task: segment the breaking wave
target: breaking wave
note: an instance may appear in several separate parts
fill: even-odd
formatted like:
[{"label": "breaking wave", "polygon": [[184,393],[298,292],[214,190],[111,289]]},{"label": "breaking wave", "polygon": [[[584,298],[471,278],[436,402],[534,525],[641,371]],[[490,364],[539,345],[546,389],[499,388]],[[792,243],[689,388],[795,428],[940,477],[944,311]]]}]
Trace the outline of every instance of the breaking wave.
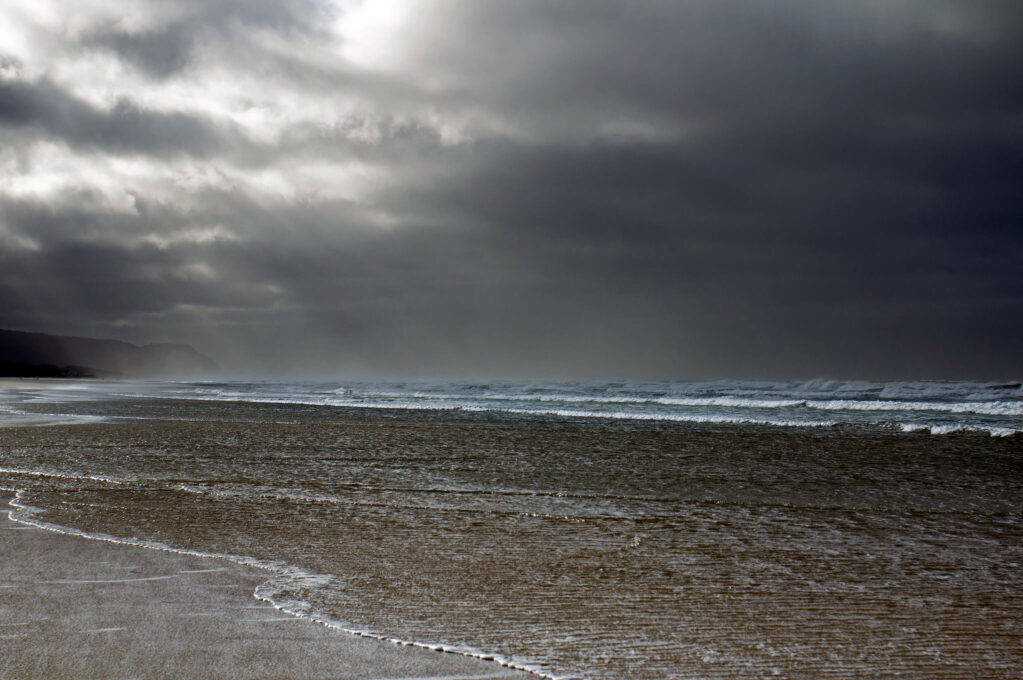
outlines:
[{"label": "breaking wave", "polygon": [[1023,388],[1020,383],[990,383],[938,381],[890,382],[844,381],[820,379],[800,382],[733,381],[573,383],[449,382],[358,382],[290,383],[250,382],[157,384],[126,392],[124,396],[137,396],[349,408],[486,412],[497,412],[515,415],[569,418],[596,418],[690,423],[745,424],[793,427],[828,427],[838,425],[882,426],[908,432],[924,431],[936,434],[985,431],[993,436],[1010,436],[1023,431]]}]

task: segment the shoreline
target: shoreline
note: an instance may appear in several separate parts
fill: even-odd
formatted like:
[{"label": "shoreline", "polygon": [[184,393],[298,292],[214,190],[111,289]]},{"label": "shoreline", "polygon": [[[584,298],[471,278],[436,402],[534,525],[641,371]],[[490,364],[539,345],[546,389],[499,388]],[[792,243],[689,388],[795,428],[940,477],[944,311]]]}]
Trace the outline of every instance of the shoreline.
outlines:
[{"label": "shoreline", "polygon": [[31,508],[19,502],[17,490],[2,488],[0,501],[11,508],[0,520],[0,622],[0,639],[5,640],[0,656],[0,676],[10,680],[44,677],[221,678],[333,678],[357,680],[434,678],[511,680],[537,676],[461,653],[438,653],[436,648],[354,634],[280,606],[258,592],[268,582],[267,565],[243,564],[226,556],[214,556],[90,534],[16,515]]},{"label": "shoreline", "polygon": [[[1018,560],[1020,439],[966,434],[938,437],[851,426],[820,431],[759,427],[680,427],[508,417],[184,400],[122,398],[119,387],[60,407],[31,403],[22,409],[104,417],[109,421],[71,426],[1,428],[0,486],[18,488],[22,503],[42,510],[15,509],[15,516],[161,550],[171,546],[194,558],[216,557],[271,568],[238,593],[251,605],[253,590],[305,618],[379,638],[447,644],[452,652],[508,660],[539,675],[613,680],[691,676],[740,677],[750,669],[808,680],[825,675],[925,678],[958,677],[972,669],[987,677],[1004,677],[1019,646]],[[279,610],[265,626],[302,628]],[[143,576],[172,577],[147,584],[169,586],[185,576],[152,570]],[[401,675],[380,673],[362,680],[390,680]],[[89,630],[125,627],[102,620]],[[69,589],[75,607],[90,600]],[[292,644],[280,629],[277,644]]]},{"label": "shoreline", "polygon": [[[430,394],[423,398],[411,391],[406,402],[374,399],[371,393],[356,398],[338,397],[335,391],[313,391],[310,395],[252,393],[211,395],[167,391],[168,386],[190,384],[162,381],[65,378],[0,378],[0,427],[69,424],[137,419],[159,419],[165,405],[177,404],[190,409],[232,411],[241,407],[263,421],[267,412],[287,412],[302,415],[317,409],[329,409],[340,418],[407,417],[448,418],[471,421],[479,419],[526,420],[545,423],[595,424],[628,427],[689,428],[763,428],[767,430],[806,430],[824,432],[854,428],[890,433],[934,436],[983,435],[997,439],[1023,436],[1018,415],[1022,415],[1018,395],[992,397],[986,401],[968,402],[961,396],[947,396],[946,402],[920,401],[928,397],[909,392],[881,399],[860,397],[849,399],[823,395],[761,395],[755,398],[715,397],[592,396],[592,403],[574,394],[542,396],[537,400],[513,395],[503,401],[489,396]],[[98,401],[132,403],[131,413],[95,407]],[[4,399],[5,393],[27,392],[32,398]],[[650,404],[667,404],[670,411],[648,410]],[[46,403],[57,405],[53,414],[39,406]],[[604,410],[609,403],[622,406],[613,410]],[[134,393],[131,386],[149,386]]]}]

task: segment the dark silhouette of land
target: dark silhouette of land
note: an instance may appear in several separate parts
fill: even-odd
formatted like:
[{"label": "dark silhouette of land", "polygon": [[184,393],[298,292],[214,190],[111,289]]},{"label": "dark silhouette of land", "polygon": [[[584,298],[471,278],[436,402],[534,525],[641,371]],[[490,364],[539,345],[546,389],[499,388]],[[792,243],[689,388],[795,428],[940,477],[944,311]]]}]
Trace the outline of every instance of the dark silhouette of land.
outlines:
[{"label": "dark silhouette of land", "polygon": [[140,346],[117,340],[59,336],[40,333],[5,330],[0,330],[0,377],[134,377],[207,376],[220,370],[217,363],[188,345],[163,343]]},{"label": "dark silhouette of land", "polygon": [[83,366],[57,366],[50,364],[34,364],[5,361],[0,361],[0,377],[31,378],[93,378],[100,377],[99,373],[93,369]]}]

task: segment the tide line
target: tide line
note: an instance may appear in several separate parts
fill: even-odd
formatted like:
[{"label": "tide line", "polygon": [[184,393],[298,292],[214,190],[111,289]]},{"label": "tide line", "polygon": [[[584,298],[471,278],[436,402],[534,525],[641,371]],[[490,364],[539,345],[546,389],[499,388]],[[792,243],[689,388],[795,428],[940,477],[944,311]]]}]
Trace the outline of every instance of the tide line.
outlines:
[{"label": "tide line", "polygon": [[120,579],[74,579],[58,580],[38,581],[38,583],[47,584],[65,585],[88,584],[116,584],[137,582],[166,580],[179,577],[180,573],[179,574],[165,575],[149,577],[126,578]]},{"label": "tide line", "polygon": [[[224,560],[246,567],[251,567],[271,572],[283,577],[301,582],[330,580],[330,576],[310,573],[289,565],[275,564],[249,557],[209,553],[200,551],[174,548],[165,544],[116,537],[105,534],[96,534],[35,519],[31,516],[41,510],[23,503],[23,490],[0,487],[0,489],[13,491],[14,495],[7,504],[14,509],[7,512],[10,521],[60,534],[202,558]],[[255,599],[270,605],[276,610],[291,617],[311,621],[332,630],[364,638],[382,641],[397,645],[453,654],[492,662],[507,669],[521,671],[548,680],[572,680],[567,677],[552,675],[500,655],[462,649],[447,645],[411,641],[371,632],[348,628],[339,623],[320,616],[290,608],[280,603],[259,586],[252,594]],[[16,513],[20,510],[28,515],[23,518]],[[468,676],[458,680],[472,680],[475,676]],[[150,577],[151,580],[170,577]]]}]

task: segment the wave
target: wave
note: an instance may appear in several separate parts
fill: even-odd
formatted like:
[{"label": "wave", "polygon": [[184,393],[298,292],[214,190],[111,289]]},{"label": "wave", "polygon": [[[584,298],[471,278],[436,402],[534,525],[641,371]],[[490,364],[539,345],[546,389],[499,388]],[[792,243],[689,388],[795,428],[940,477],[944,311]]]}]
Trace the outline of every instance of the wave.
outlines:
[{"label": "wave", "polygon": [[[620,411],[599,411],[564,409],[528,409],[502,408],[499,412],[527,415],[552,416],[574,418],[605,418],[627,420],[660,421],[689,423],[762,425],[788,427],[828,427],[840,424],[836,421],[825,421],[769,419],[713,414],[674,414]],[[460,410],[485,412],[493,409],[469,406]]]},{"label": "wave", "polygon": [[954,424],[948,425],[943,425],[916,423],[899,423],[900,429],[905,432],[928,432],[933,435],[943,435],[961,432],[985,432],[994,437],[1008,437],[1023,433],[1023,430],[1005,427],[990,427]]},{"label": "wave", "polygon": [[875,401],[849,400],[840,400],[818,401],[808,400],[803,402],[807,407],[822,410],[881,411],[930,411],[954,413],[971,413],[1000,416],[1023,416],[1023,402],[1009,401],[977,402],[953,402],[949,403],[935,402],[879,400]]},{"label": "wave", "polygon": [[593,418],[702,423],[743,424],[808,427],[824,427],[836,425],[837,421],[788,420],[780,419],[763,419],[711,414],[682,414],[623,411],[560,409],[534,409],[507,407],[491,407],[474,405],[469,403],[385,402],[341,400],[306,399],[287,397],[254,397],[234,395],[221,397],[190,397],[194,399],[206,401],[238,401],[250,403],[266,403],[270,404],[332,406],[365,409],[389,409],[438,411],[495,412],[523,415],[552,416],[576,418]]},{"label": "wave", "polygon": [[52,413],[45,413],[25,411],[6,405],[0,405],[0,427],[46,426],[53,425],[84,424],[102,422],[108,419],[103,416],[84,414]]},{"label": "wave", "polygon": [[[874,420],[858,422],[833,419],[772,418],[738,414],[686,413],[616,410],[537,408],[520,408],[511,406],[479,405],[465,402],[395,401],[372,401],[240,395],[192,396],[187,398],[202,401],[228,401],[288,405],[326,406],[374,410],[388,410],[490,412],[532,416],[546,416],[574,418],[651,421],[704,424],[723,424],[818,428],[842,425],[882,426],[898,425],[904,431],[927,430],[934,434],[972,431],[989,433],[993,436],[1009,436],[1023,431],[1016,428],[993,425],[912,423],[896,423]],[[901,409],[885,408],[862,402],[798,402],[819,410],[884,412],[901,411],[930,411],[990,415],[1015,415],[1015,411],[1005,409],[971,410],[954,404],[950,405],[919,403],[930,408],[916,408],[917,404]],[[850,403],[862,405],[858,408],[845,405]]]},{"label": "wave", "polygon": [[820,379],[803,383],[722,381],[683,383],[492,383],[470,384],[442,383],[176,383],[151,384],[111,396],[165,398],[368,409],[487,412],[556,417],[696,423],[747,424],[793,427],[826,427],[839,424],[867,426],[900,427],[905,420],[937,434],[974,430],[1005,436],[1022,430],[1023,404],[1018,383],[916,382],[893,383],[849,382]]},{"label": "wave", "polygon": [[[832,420],[787,420],[718,415],[674,414],[660,414],[617,412],[613,413],[557,409],[553,410],[530,410],[502,409],[503,412],[517,413],[529,415],[545,415],[578,418],[610,418],[617,419],[663,421],[689,423],[757,425],[763,426],[817,428],[832,427],[844,424],[853,424]],[[994,437],[1008,437],[1023,431],[1015,428],[991,426],[957,424],[949,425],[918,423],[899,423],[903,431],[927,431],[936,435],[960,432],[985,432]],[[883,427],[889,424],[882,422],[866,422],[857,425],[879,426]]]},{"label": "wave", "polygon": [[478,650],[402,639],[375,632],[352,628],[343,623],[316,612],[305,601],[283,598],[280,594],[297,585],[314,588],[325,586],[333,580],[333,576],[313,573],[291,565],[244,556],[208,552],[178,548],[159,542],[117,537],[106,534],[89,532],[40,520],[35,517],[44,510],[25,504],[22,490],[14,489],[14,496],[7,502],[13,509],[8,512],[8,518],[13,522],[65,535],[201,558],[224,560],[242,566],[270,572],[274,577],[254,590],[253,596],[257,601],[265,602],[284,614],[316,623],[340,632],[399,645],[455,654],[493,662],[503,667],[528,673],[549,680],[570,680],[547,673],[532,665]]},{"label": "wave", "polygon": [[[378,408],[464,409],[473,408],[473,402],[500,403],[532,402],[536,403],[649,405],[700,408],[718,407],[742,409],[778,409],[807,408],[832,411],[926,411],[1004,416],[1023,416],[1023,401],[976,401],[954,402],[848,399],[839,400],[771,399],[726,396],[714,397],[654,397],[640,396],[536,395],[512,393],[506,394],[474,395],[470,398],[460,394],[415,392],[367,392],[356,395],[347,391],[344,396],[284,394],[278,395],[257,395],[235,391],[213,391],[180,397],[201,400],[219,400],[247,402]],[[507,408],[494,408],[503,411]]]},{"label": "wave", "polygon": [[542,401],[555,401],[578,402],[654,404],[689,407],[724,407],[750,409],[776,409],[805,407],[821,410],[892,411],[931,411],[1006,416],[1023,416],[1023,402],[1010,401],[966,402],[945,403],[935,402],[883,400],[814,400],[792,399],[760,399],[732,397],[686,398],[665,397],[644,399],[608,398],[584,398],[560,399],[556,397],[545,397]]},{"label": "wave", "polygon": [[5,474],[47,478],[66,479],[80,481],[93,481],[116,485],[122,484],[122,481],[103,476],[95,475],[50,472],[46,471],[18,469],[14,468],[0,467],[0,474]]}]

